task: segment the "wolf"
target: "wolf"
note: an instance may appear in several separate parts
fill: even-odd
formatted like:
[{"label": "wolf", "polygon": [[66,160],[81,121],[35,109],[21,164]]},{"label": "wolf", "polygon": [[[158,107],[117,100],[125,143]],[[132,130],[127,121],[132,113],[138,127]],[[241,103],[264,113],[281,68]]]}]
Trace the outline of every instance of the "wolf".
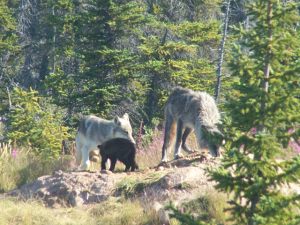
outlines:
[{"label": "wolf", "polygon": [[108,158],[111,162],[110,169],[110,171],[114,171],[115,165],[117,160],[121,161],[126,166],[125,171],[126,173],[130,168],[132,172],[133,171],[138,168],[138,166],[135,160],[136,151],[135,144],[128,140],[129,139],[119,138],[115,138],[109,140],[98,146],[102,160],[101,163],[101,170],[105,170],[106,168],[105,164]]},{"label": "wolf", "polygon": [[187,152],[191,152],[190,148],[187,146],[186,141],[189,134],[194,130],[196,135],[197,141],[200,148],[208,148],[212,156],[217,157],[219,154],[219,147],[217,139],[222,136],[216,125],[220,123],[220,115],[214,99],[206,92],[195,91],[177,86],[170,95],[165,106],[165,126],[164,141],[162,149],[162,162],[167,162],[167,153],[170,147],[171,140],[176,135],[174,157],[176,159],[180,158],[181,148]]},{"label": "wolf", "polygon": [[80,122],[79,125],[75,140],[76,144],[76,162],[80,165],[79,169],[84,170],[88,169],[90,164],[89,157],[89,153],[92,151],[97,150],[97,146],[111,139],[116,138],[122,138],[130,140],[133,144],[135,142],[132,135],[132,129],[129,118],[129,115],[126,113],[121,117],[116,116],[113,120],[106,120],[92,115],[84,117]]}]

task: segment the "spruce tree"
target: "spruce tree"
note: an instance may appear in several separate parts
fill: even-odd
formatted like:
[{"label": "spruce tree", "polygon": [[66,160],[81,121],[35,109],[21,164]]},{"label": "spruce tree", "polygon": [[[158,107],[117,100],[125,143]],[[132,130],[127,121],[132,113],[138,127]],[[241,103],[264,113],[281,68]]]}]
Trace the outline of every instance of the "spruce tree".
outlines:
[{"label": "spruce tree", "polygon": [[13,11],[8,5],[8,1],[0,1],[0,113],[6,112],[9,105],[8,96],[9,88],[12,79],[15,74],[15,66],[13,60],[15,56],[19,49],[17,42],[18,39],[16,33],[16,21],[13,15]]},{"label": "spruce tree", "polygon": [[298,140],[300,132],[300,101],[299,97],[300,91],[300,51],[299,28],[296,23],[300,20],[296,4],[291,2],[285,3],[275,0],[255,0],[248,5],[247,9],[250,22],[250,26],[248,30],[239,27],[240,40],[235,46],[230,64],[230,68],[235,81],[226,105],[230,123],[227,128],[227,136],[230,137],[227,143],[228,150],[225,155],[220,168],[209,172],[217,184],[215,188],[233,194],[233,198],[230,202],[231,206],[232,220],[237,224],[300,224],[299,214],[300,200],[300,195],[285,195],[279,190],[287,183],[293,182],[297,183],[300,177],[300,156],[287,159],[285,155],[290,139]]},{"label": "spruce tree", "polygon": [[62,125],[63,121],[62,120],[63,115],[61,110],[59,108],[49,104],[49,100],[38,95],[37,91],[31,89],[27,91],[17,87],[12,90],[12,107],[8,115],[8,121],[6,133],[6,137],[18,146],[22,146],[29,147],[29,149],[38,155],[42,156],[46,159],[58,158],[61,153],[62,141],[69,137],[68,130],[65,126]]}]

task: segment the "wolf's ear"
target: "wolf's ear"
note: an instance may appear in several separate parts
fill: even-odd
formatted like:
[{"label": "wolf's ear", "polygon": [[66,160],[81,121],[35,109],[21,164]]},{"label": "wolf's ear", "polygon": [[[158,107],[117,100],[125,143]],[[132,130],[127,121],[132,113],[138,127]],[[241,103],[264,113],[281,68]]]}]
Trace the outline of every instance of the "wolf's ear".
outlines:
[{"label": "wolf's ear", "polygon": [[101,149],[102,145],[98,145],[98,147],[97,145],[98,149]]},{"label": "wolf's ear", "polygon": [[117,115],[114,119],[114,123],[119,126],[121,125],[120,119]]},{"label": "wolf's ear", "polygon": [[124,119],[129,120],[129,116],[126,112],[123,116]]}]

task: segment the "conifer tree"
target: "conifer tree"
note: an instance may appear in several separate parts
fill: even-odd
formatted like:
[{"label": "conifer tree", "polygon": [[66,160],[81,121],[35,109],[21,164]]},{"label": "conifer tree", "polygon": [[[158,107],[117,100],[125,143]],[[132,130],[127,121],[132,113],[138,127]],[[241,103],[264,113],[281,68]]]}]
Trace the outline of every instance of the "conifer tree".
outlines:
[{"label": "conifer tree", "polygon": [[300,195],[285,195],[279,191],[283,184],[294,182],[298,182],[300,177],[300,156],[285,160],[279,159],[285,156],[290,138],[299,139],[300,111],[300,87],[299,83],[300,77],[300,53],[299,30],[296,23],[300,20],[296,4],[291,2],[284,4],[280,1],[274,0],[257,0],[251,2],[247,7],[250,24],[248,31],[239,27],[240,40],[234,49],[230,67],[235,81],[226,105],[230,122],[227,135],[230,138],[227,143],[228,150],[225,155],[220,168],[210,172],[213,179],[217,181],[217,189],[233,194],[233,198],[230,202],[231,206],[232,220],[237,224],[300,224],[300,217],[296,213],[300,206]]},{"label": "conifer tree", "polygon": [[12,102],[13,106],[8,116],[8,124],[6,132],[6,137],[19,146],[24,146],[29,147],[35,153],[44,157],[47,159],[58,158],[61,152],[62,141],[69,137],[68,130],[65,126],[62,125],[62,114],[57,107],[53,107],[45,98],[38,96],[38,92],[32,89],[28,91],[15,87],[12,93]]},{"label": "conifer tree", "polygon": [[0,1],[0,85],[0,112],[3,113],[7,109],[9,104],[7,100],[8,99],[7,94],[8,87],[11,82],[13,71],[15,72],[13,63],[11,62],[14,55],[18,50],[20,48],[17,44],[16,26],[16,22],[13,16],[13,10],[8,7],[8,1]]}]

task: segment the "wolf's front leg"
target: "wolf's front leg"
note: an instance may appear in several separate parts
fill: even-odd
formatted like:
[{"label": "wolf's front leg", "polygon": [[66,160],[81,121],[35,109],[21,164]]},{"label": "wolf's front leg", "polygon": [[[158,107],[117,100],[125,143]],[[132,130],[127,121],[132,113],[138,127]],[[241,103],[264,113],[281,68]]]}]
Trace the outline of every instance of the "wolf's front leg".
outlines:
[{"label": "wolf's front leg", "polygon": [[182,136],[183,124],[181,120],[179,119],[177,122],[177,128],[176,137],[175,148],[174,155],[174,159],[178,159],[182,157],[181,154],[181,146]]},{"label": "wolf's front leg", "polygon": [[89,156],[89,148],[85,146],[83,146],[82,151],[82,162],[81,169],[84,170],[88,170],[90,165]]}]

